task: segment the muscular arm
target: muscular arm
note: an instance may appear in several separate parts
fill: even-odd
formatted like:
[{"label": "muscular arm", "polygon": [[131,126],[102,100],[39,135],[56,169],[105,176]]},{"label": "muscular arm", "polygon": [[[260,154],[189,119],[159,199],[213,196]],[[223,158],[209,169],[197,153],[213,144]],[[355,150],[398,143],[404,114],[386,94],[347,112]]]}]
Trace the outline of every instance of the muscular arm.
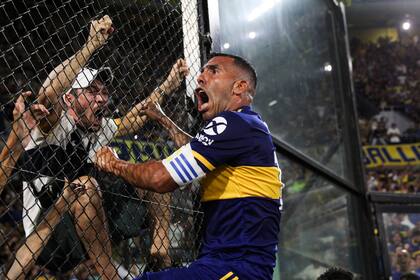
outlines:
[{"label": "muscular arm", "polygon": [[189,134],[185,132],[180,128],[164,113],[162,109],[158,103],[149,102],[142,110],[141,114],[146,115],[151,119],[156,121],[160,123],[168,132],[170,137],[175,143],[178,148],[188,143],[192,138]]},{"label": "muscular arm", "polygon": [[116,123],[118,124],[118,128],[116,136],[121,136],[138,131],[145,123],[148,117],[142,114],[141,114],[143,106],[144,108],[148,102],[157,102],[161,104],[164,98],[164,91],[160,90],[160,88],[156,88],[148,97],[139,103],[134,106],[125,116],[119,119],[116,119]]},{"label": "muscular arm", "polygon": [[169,267],[171,264],[171,258],[169,253],[170,243],[169,234],[171,218],[171,210],[169,206],[171,202],[171,193],[160,194],[152,192],[147,192],[147,198],[153,203],[149,203],[149,210],[152,218],[153,224],[152,244],[150,250],[151,255],[159,262],[164,266],[160,268]]},{"label": "muscular arm", "polygon": [[2,150],[0,156],[0,194],[1,194],[15,166],[17,161],[20,157],[24,150],[23,146],[22,146],[18,136],[12,131],[8,138],[5,146]]},{"label": "muscular arm", "polygon": [[169,117],[165,116],[162,116],[164,117],[158,119],[158,121],[168,132],[171,138],[175,143],[177,147],[180,147],[190,142],[192,138],[192,136],[185,132],[174,123]]},{"label": "muscular arm", "polygon": [[165,81],[158,87],[145,99],[139,103],[134,106],[125,116],[120,119],[117,119],[116,122],[118,125],[117,137],[138,131],[144,124],[146,122],[147,116],[142,113],[145,106],[149,103],[154,103],[161,104],[165,96],[170,94],[176,90],[180,86],[182,81],[187,74],[188,76],[189,70],[184,59],[178,59],[176,63],[172,67],[170,72]]},{"label": "muscular arm", "polygon": [[44,133],[48,133],[58,120],[63,109],[62,105],[60,101],[61,97],[70,86],[76,76],[85,65],[96,49],[102,46],[105,42],[109,35],[107,32],[112,27],[112,22],[108,15],[103,17],[103,18],[93,21],[90,27],[89,37],[83,47],[71,57],[60,64],[51,72],[43,84],[39,92],[38,102],[48,108],[51,113],[40,122],[39,126]]},{"label": "muscular arm", "polygon": [[160,161],[149,161],[145,163],[137,164],[126,162],[121,160],[117,160],[113,165],[112,173],[124,179],[135,187],[160,193],[164,193],[171,192],[179,187],[172,178],[169,173],[164,166]]},{"label": "muscular arm", "polygon": [[13,122],[12,128],[5,145],[0,154],[0,194],[1,194],[9,178],[13,171],[18,160],[24,151],[24,148],[29,144],[31,130],[36,126],[37,120],[44,118],[49,114],[47,109],[43,106],[39,104],[33,104],[30,110],[25,110],[24,97],[30,96],[32,92],[25,92],[17,98],[13,112],[14,121]]},{"label": "muscular arm", "polygon": [[29,272],[41,253],[43,248],[50,238],[55,227],[61,220],[64,213],[67,212],[70,206],[76,198],[74,191],[68,186],[66,186],[63,193],[54,204],[54,206],[49,209],[46,215],[31,234],[26,239],[24,243],[18,249],[11,265],[7,272],[7,276],[6,279],[12,279],[16,280],[25,279],[25,275]]},{"label": "muscular arm", "polygon": [[56,67],[49,75],[43,84],[40,90],[38,100],[39,103],[47,107],[51,113],[49,116],[40,122],[40,127],[44,133],[48,133],[58,120],[63,108],[60,99],[65,90],[69,88],[71,83],[76,75],[87,62],[93,53],[93,48],[86,43],[77,53]]},{"label": "muscular arm", "polygon": [[170,137],[175,143],[178,148],[190,142],[192,136],[185,132],[172,121],[163,111],[158,104],[149,104],[146,110],[146,114],[152,118],[158,121],[168,132]]},{"label": "muscular arm", "polygon": [[166,193],[175,190],[178,186],[164,166],[161,161],[156,161],[152,160],[144,163],[133,164],[123,160],[119,160],[110,147],[103,147],[96,153],[96,165],[102,170],[113,174],[122,178],[133,186],[141,189],[153,191],[159,193]]}]

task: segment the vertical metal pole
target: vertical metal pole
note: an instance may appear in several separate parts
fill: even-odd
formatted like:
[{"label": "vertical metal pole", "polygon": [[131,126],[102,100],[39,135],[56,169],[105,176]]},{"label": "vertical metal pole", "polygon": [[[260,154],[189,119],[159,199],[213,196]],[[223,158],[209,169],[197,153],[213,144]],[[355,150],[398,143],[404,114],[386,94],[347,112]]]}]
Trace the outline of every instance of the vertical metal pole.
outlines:
[{"label": "vertical metal pole", "polygon": [[190,68],[190,73],[186,79],[186,93],[190,98],[194,99],[194,94],[195,82],[197,77],[200,72],[201,64],[200,52],[199,33],[198,12],[197,1],[193,0],[181,0],[182,12],[183,38],[184,53],[184,57],[186,61]]}]

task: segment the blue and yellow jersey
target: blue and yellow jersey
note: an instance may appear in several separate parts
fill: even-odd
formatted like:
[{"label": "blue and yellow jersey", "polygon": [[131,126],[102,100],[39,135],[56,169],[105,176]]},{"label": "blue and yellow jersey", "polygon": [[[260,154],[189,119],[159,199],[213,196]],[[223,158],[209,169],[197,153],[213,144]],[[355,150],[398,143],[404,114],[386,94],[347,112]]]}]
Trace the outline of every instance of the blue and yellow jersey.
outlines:
[{"label": "blue and yellow jersey", "polygon": [[221,256],[225,259],[235,259],[245,257],[246,260],[267,265],[267,263],[274,264],[278,238],[280,218],[281,180],[281,172],[278,166],[272,138],[266,125],[259,116],[247,106],[236,112],[228,111],[223,112],[207,123],[191,142],[163,161],[164,165],[178,184],[182,185],[201,178],[202,194],[202,203],[204,214],[204,229],[201,256]]}]

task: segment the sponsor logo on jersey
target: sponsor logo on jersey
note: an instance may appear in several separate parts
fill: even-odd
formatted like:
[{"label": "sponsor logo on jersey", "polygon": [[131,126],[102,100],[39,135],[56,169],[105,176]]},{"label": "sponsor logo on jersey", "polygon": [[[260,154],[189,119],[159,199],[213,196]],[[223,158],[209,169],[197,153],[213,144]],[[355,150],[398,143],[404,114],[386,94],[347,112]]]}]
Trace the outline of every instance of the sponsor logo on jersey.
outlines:
[{"label": "sponsor logo on jersey", "polygon": [[210,136],[213,136],[222,134],[225,130],[227,126],[227,120],[223,117],[216,117],[207,124],[203,130],[204,133]]},{"label": "sponsor logo on jersey", "polygon": [[202,134],[198,133],[195,137],[196,139],[204,145],[207,146],[209,146],[215,141],[206,136]]}]

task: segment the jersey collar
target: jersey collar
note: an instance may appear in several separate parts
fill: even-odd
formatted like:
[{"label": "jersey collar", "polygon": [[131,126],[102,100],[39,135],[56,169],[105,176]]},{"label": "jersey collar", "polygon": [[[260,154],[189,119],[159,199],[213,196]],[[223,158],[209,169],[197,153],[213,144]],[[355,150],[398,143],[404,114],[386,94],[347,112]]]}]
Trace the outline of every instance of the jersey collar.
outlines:
[{"label": "jersey collar", "polygon": [[251,107],[249,106],[244,106],[236,110],[238,112],[246,112],[251,111]]}]

